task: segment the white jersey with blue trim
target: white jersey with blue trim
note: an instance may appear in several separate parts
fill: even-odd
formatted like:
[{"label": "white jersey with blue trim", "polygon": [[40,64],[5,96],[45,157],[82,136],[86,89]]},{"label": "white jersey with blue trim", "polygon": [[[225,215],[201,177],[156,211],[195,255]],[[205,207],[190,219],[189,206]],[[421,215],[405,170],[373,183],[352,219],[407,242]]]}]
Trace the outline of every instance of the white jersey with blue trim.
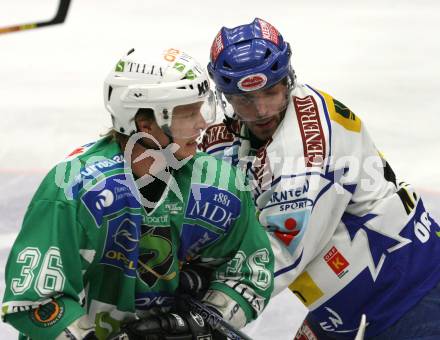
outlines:
[{"label": "white jersey with blue trim", "polygon": [[419,195],[412,186],[402,182],[398,183],[390,166],[378,151],[360,119],[344,105],[329,95],[306,85],[297,85],[290,94],[289,103],[283,119],[272,138],[251,157],[250,141],[237,136],[245,134],[245,127],[235,123],[228,129],[223,123],[212,126],[208,129],[200,146],[202,150],[240,166],[251,160],[251,166],[246,167],[260,221],[271,232],[272,244],[276,259],[274,295],[288,286],[312,312],[324,330],[342,338],[354,338],[362,313],[366,314],[368,322],[366,336],[374,336],[388,327],[419,301],[440,279],[440,227],[427,212]]}]

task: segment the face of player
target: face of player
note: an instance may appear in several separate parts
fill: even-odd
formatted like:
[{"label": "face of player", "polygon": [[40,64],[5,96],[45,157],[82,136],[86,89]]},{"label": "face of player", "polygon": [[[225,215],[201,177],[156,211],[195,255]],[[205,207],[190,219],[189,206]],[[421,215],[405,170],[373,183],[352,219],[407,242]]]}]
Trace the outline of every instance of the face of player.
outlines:
[{"label": "face of player", "polygon": [[[215,101],[211,97],[209,106],[207,107],[207,100],[190,104],[175,106],[172,112],[172,120],[170,128],[173,144],[177,144],[178,147],[173,147],[175,157],[179,160],[189,157],[194,156],[197,151],[197,141],[201,136],[202,132],[207,128],[208,123],[215,121]],[[163,149],[167,148],[170,143],[170,138],[158,124],[155,119],[138,119],[137,126],[140,132],[146,132],[151,138],[144,137],[143,144],[155,149],[159,147]]]},{"label": "face of player", "polygon": [[[170,146],[170,138],[158,124],[154,118],[148,117],[141,117],[137,119],[136,124],[139,131],[146,135],[142,139],[142,143],[136,143],[128,149],[130,153],[132,171],[139,178],[148,173],[156,173],[161,171],[173,164],[167,164],[168,161],[166,157],[160,157],[166,155],[160,149],[165,150],[169,145],[174,153],[174,157],[179,160],[194,156],[197,150],[197,144],[196,140],[200,137],[207,124],[200,110],[202,103],[196,103],[174,107],[173,112],[173,123],[170,129],[173,136],[173,144]],[[122,148],[127,152],[127,141],[123,143]]]},{"label": "face of player", "polygon": [[207,128],[207,123],[201,111],[203,103],[201,102],[184,105],[174,107],[172,117],[171,132],[173,136],[173,142],[181,147],[174,153],[175,157],[180,160],[189,156],[194,156],[197,150],[197,140],[201,135],[203,131]]},{"label": "face of player", "polygon": [[287,106],[287,98],[288,90],[287,86],[284,82],[280,82],[269,88],[239,95],[225,95],[227,100],[232,106],[239,119],[244,122],[248,129],[261,141],[265,141],[272,136],[283,118],[284,112]]}]

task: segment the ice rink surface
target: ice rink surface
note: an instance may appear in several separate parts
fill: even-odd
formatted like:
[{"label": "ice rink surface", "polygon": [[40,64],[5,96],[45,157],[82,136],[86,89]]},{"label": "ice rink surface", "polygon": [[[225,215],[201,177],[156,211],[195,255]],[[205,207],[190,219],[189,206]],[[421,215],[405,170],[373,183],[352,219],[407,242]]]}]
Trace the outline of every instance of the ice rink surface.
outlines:
[{"label": "ice rink surface", "polygon": [[[435,217],[440,217],[440,144],[439,140],[440,120],[440,39],[440,2],[433,0],[410,1],[406,0],[335,1],[257,0],[209,2],[200,0],[172,1],[72,0],[66,24],[32,31],[0,35],[0,295],[4,292],[4,270],[7,255],[20,226],[26,206],[45,173],[75,147],[96,139],[110,127],[110,120],[102,105],[102,81],[119,57],[133,47],[144,45],[154,48],[171,47],[182,48],[205,64],[208,60],[211,41],[221,26],[232,26],[249,22],[255,17],[266,19],[278,28],[293,47],[292,61],[300,82],[308,83],[333,95],[360,116],[378,146],[395,170],[399,179],[414,184],[425,197],[426,204]],[[291,293],[286,291],[273,300],[260,319],[245,330],[255,339],[291,339],[305,312]],[[0,27],[50,18],[55,10],[58,0],[1,0],[0,5]],[[10,339],[17,333],[9,326],[0,323],[0,339]]]}]

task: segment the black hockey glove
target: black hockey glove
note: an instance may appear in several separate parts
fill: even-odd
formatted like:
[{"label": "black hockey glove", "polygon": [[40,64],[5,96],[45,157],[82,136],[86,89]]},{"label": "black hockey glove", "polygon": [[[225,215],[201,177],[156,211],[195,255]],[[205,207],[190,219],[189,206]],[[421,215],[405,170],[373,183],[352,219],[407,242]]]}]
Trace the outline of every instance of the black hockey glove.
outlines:
[{"label": "black hockey glove", "polygon": [[212,269],[207,268],[199,265],[193,264],[185,264],[182,269],[180,273],[179,286],[177,292],[179,294],[186,294],[191,296],[195,298],[201,298],[205,293],[209,287],[210,281],[211,279]]},{"label": "black hockey glove", "polygon": [[109,338],[113,340],[119,339],[122,340],[208,340],[225,340],[226,337],[212,329],[203,319],[199,314],[192,312],[184,313],[167,313],[131,322],[123,326],[119,334]]}]

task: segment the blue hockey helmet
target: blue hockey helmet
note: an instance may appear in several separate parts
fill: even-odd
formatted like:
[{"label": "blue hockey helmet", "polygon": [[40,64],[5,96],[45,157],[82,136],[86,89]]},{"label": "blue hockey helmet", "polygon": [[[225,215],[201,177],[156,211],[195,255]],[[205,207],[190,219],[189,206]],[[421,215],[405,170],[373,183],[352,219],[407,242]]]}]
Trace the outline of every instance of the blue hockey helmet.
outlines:
[{"label": "blue hockey helmet", "polygon": [[208,69],[209,74],[214,81],[218,90],[225,94],[240,94],[272,86],[288,76],[293,86],[294,78],[294,73],[290,65],[291,50],[289,45],[275,27],[262,19],[256,18],[251,23],[231,28],[222,27],[213,41]]}]

